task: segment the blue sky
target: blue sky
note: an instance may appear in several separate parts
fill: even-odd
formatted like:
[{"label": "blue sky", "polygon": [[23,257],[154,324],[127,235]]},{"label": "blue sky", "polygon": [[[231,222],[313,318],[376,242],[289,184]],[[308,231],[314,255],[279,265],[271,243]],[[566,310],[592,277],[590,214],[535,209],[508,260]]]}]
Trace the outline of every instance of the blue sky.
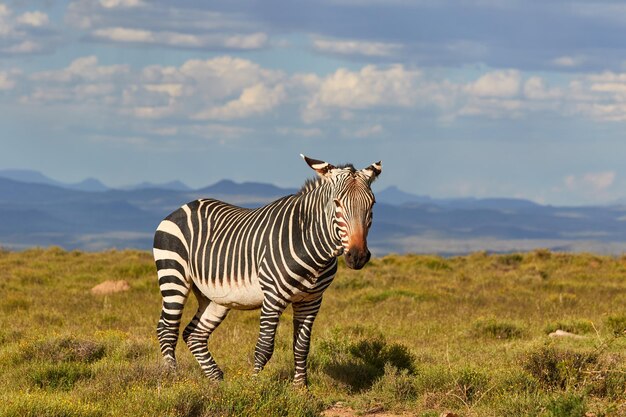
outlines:
[{"label": "blue sky", "polygon": [[382,159],[384,172],[375,188],[396,185],[409,192],[440,197],[522,197],[549,204],[598,204],[626,197],[626,4],[620,1],[439,0],[197,1],[126,0],[0,1],[0,169],[22,168],[39,170],[56,179],[72,183],[93,176],[114,187],[145,181],[165,182],[177,179],[197,188],[227,178],[299,187],[310,174],[299,153],[334,163],[351,162],[360,167]]}]

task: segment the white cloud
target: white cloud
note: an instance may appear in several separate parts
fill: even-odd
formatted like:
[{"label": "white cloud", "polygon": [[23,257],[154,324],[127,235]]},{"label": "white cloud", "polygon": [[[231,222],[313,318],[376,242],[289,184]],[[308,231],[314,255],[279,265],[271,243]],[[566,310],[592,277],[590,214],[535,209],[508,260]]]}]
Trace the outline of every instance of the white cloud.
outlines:
[{"label": "white cloud", "polygon": [[306,128],[284,127],[280,127],[275,130],[281,135],[286,136],[316,137],[323,134],[322,130],[318,128]]},{"label": "white cloud", "polygon": [[262,114],[272,109],[281,103],[285,97],[284,87],[280,85],[270,88],[262,84],[257,84],[243,90],[239,98],[230,101],[223,106],[213,107],[200,112],[193,115],[192,119],[206,120],[211,119],[226,120],[246,118],[250,116]]},{"label": "white cloud", "polygon": [[172,48],[183,48],[213,50],[252,50],[266,47],[269,43],[269,36],[261,30],[261,25],[243,17],[241,13],[227,13],[211,11],[211,7],[186,7],[177,3],[161,2],[148,2],[140,0],[74,0],[68,5],[65,20],[67,24],[88,31],[87,39],[100,42],[119,44],[144,44]]},{"label": "white cloud", "polygon": [[96,29],[92,34],[95,38],[121,42],[154,43],[155,39],[151,31],[143,30],[133,29],[119,27]]},{"label": "white cloud", "polygon": [[110,9],[111,8],[129,8],[143,6],[144,2],[140,0],[100,0],[99,2],[102,7]]},{"label": "white cloud", "polygon": [[16,87],[17,82],[15,77],[22,72],[18,70],[11,70],[9,71],[0,71],[0,91],[5,90],[11,90]]},{"label": "white cloud", "polygon": [[334,73],[323,79],[299,77],[306,80],[308,89],[317,85],[302,114],[304,121],[311,122],[328,117],[327,111],[332,108],[349,109],[353,110],[371,108],[377,106],[410,107],[414,104],[417,96],[415,85],[420,73],[416,70],[407,70],[401,65],[394,65],[384,70],[372,65],[367,65],[357,73],[341,67]]},{"label": "white cloud", "polygon": [[389,57],[397,54],[402,50],[402,45],[396,43],[374,42],[355,40],[345,40],[321,38],[313,39],[313,45],[316,50],[327,53],[343,55],[360,55],[370,57]]},{"label": "white cloud", "polygon": [[482,97],[511,97],[517,95],[520,89],[521,77],[519,71],[510,69],[511,70],[501,70],[489,72],[482,76],[477,80],[467,85],[465,90],[471,95]]},{"label": "white cloud", "polygon": [[561,97],[563,93],[560,89],[556,88],[549,89],[546,84],[543,78],[537,76],[533,76],[526,81],[523,89],[525,97],[532,100],[542,100],[557,99]]},{"label": "white cloud", "polygon": [[366,126],[359,128],[355,130],[349,129],[346,128],[342,129],[342,135],[349,138],[365,138],[379,135],[384,131],[383,127],[379,124],[375,124],[377,125]]},{"label": "white cloud", "polygon": [[[6,5],[0,3],[0,55],[24,55],[42,53],[51,48],[57,39],[56,32],[50,28],[49,19],[48,15],[39,11],[28,11],[16,17],[13,11]],[[47,29],[42,32],[42,28]]]},{"label": "white cloud", "polygon": [[203,35],[189,34],[180,32],[164,31],[154,31],[139,29],[120,27],[108,27],[94,30],[91,34],[94,39],[123,43],[137,43],[186,48],[223,48],[244,50],[261,48],[267,44],[268,36],[264,33],[255,33],[242,35],[209,34]]},{"label": "white cloud", "polygon": [[607,192],[615,182],[616,174],[614,171],[603,171],[599,172],[590,172],[579,175],[569,175],[564,178],[564,182],[566,189],[572,192],[579,192],[584,194],[598,196],[607,195]]},{"label": "white cloud", "polygon": [[41,27],[46,26],[49,22],[48,15],[42,12],[38,11],[32,12],[27,12],[17,17],[17,23],[24,25],[36,27]]},{"label": "white cloud", "polygon": [[126,75],[130,72],[130,68],[126,65],[117,65],[103,66],[99,65],[98,58],[94,55],[82,57],[73,60],[66,68],[59,70],[52,70],[35,73],[31,75],[31,79],[37,81],[44,81],[60,83],[66,83],[77,82],[78,80],[99,81],[105,80],[109,81],[114,78]]},{"label": "white cloud", "polygon": [[587,60],[581,56],[571,57],[573,56],[561,56],[551,60],[551,64],[558,67],[567,68],[572,68],[577,67],[583,64]]}]

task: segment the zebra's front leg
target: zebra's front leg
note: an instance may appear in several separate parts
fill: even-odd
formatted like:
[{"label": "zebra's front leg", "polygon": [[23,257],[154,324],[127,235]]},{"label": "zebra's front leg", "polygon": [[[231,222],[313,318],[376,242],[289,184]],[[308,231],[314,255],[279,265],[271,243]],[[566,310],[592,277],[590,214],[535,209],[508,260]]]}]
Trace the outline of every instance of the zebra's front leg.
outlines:
[{"label": "zebra's front leg", "polygon": [[215,361],[208,349],[208,339],[212,332],[216,329],[226,316],[229,310],[228,308],[221,306],[202,295],[194,288],[198,300],[199,306],[198,310],[192,321],[188,324],[183,333],[183,338],[192,353],[199,363],[204,374],[209,378],[213,380],[223,380],[223,373]]},{"label": "zebra's front leg", "polygon": [[254,360],[254,372],[257,373],[261,371],[267,363],[273,354],[274,348],[276,330],[279,322],[279,319],[286,306],[280,303],[271,301],[266,298],[263,302],[261,310],[259,335],[255,349]]},{"label": "zebra's front leg", "polygon": [[320,309],[322,299],[321,297],[315,300],[297,303],[293,303],[293,325],[294,329],[293,338],[293,348],[295,367],[294,384],[307,387],[307,359],[309,351],[313,323]]}]

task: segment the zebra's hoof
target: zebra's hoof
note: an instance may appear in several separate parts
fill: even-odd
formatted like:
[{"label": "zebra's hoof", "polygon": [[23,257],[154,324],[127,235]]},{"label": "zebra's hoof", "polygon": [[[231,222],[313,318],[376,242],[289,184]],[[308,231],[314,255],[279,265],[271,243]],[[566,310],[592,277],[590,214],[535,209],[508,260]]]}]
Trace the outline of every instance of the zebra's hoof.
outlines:
[{"label": "zebra's hoof", "polygon": [[169,358],[164,358],[162,364],[166,371],[171,372],[175,372],[177,368],[177,363],[175,359],[168,357]]},{"label": "zebra's hoof", "polygon": [[294,379],[293,384],[294,387],[306,390],[308,389],[308,383],[306,379],[299,378],[301,379]]}]

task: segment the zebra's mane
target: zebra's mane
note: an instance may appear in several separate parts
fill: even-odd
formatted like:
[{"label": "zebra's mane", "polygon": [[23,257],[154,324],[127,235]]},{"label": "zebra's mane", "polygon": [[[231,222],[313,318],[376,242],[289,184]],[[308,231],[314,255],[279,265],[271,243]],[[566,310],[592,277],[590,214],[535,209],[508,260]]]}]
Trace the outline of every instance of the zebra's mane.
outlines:
[{"label": "zebra's mane", "polygon": [[[324,183],[324,179],[319,176],[315,178],[307,179],[302,187],[296,194],[297,195],[307,194],[320,186]],[[352,164],[349,163],[336,166],[337,169],[344,169],[349,168],[351,172],[356,172],[355,168]]]}]

